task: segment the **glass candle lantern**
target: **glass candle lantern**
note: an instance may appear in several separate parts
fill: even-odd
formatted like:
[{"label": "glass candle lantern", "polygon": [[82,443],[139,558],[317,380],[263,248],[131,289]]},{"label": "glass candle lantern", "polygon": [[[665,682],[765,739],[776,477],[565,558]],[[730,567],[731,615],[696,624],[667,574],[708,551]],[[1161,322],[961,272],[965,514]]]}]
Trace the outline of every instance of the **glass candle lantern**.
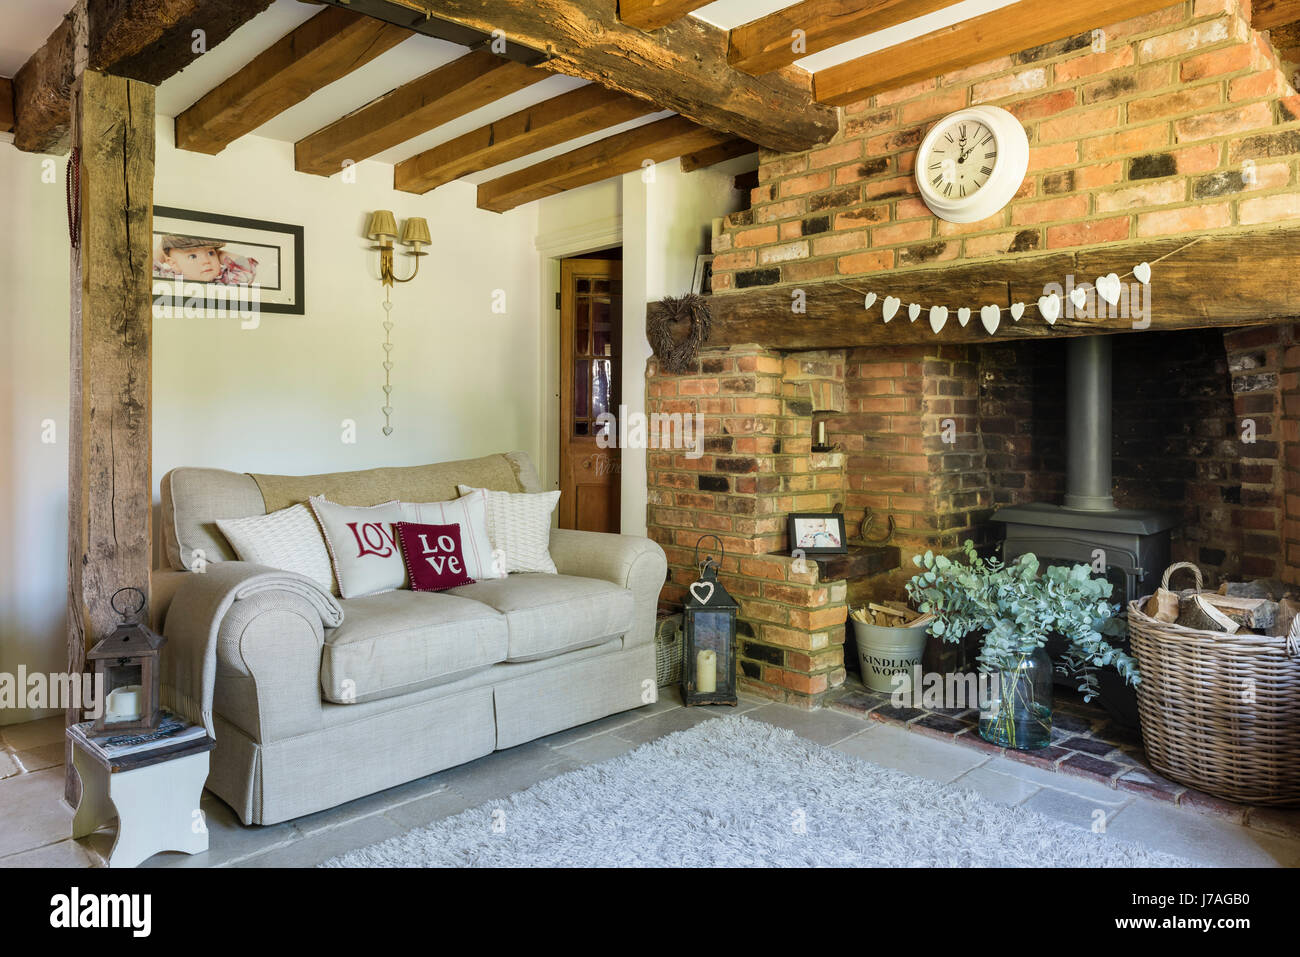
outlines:
[{"label": "glass candle lantern", "polygon": [[684,606],[683,699],[687,706],[714,704],[736,705],[734,643],[738,605],[716,579],[720,563],[707,556],[703,562],[699,561],[700,545],[711,538],[718,542],[720,552],[725,556],[720,539],[715,536],[705,536],[696,543],[696,561],[701,577],[690,585]]},{"label": "glass candle lantern", "polygon": [[[124,588],[113,594],[113,608],[123,619],[110,635],[98,642],[87,654],[87,663],[94,671],[102,698],[99,704],[99,713],[88,732],[92,737],[155,731],[160,723],[160,652],[166,639],[135,620],[144,611],[145,597],[141,589]],[[118,607],[118,596],[132,591],[139,596],[139,605],[129,613]]]}]

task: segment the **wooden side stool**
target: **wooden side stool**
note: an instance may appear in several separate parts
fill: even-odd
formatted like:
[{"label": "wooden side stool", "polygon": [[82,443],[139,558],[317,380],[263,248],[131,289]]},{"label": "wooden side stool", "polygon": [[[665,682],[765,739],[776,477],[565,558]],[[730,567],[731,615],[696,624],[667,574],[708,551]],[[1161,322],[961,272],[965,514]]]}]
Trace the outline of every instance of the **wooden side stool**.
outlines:
[{"label": "wooden side stool", "polygon": [[206,824],[199,809],[202,791],[209,772],[209,753],[216,743],[205,734],[196,740],[133,754],[110,756],[101,739],[86,738],[81,724],[66,731],[73,744],[73,763],[81,782],[81,795],[72,824],[72,837],[85,837],[117,816],[118,828],[107,866],[114,868],[134,867],[158,852],[171,850],[194,854],[205,852],[209,845]]}]

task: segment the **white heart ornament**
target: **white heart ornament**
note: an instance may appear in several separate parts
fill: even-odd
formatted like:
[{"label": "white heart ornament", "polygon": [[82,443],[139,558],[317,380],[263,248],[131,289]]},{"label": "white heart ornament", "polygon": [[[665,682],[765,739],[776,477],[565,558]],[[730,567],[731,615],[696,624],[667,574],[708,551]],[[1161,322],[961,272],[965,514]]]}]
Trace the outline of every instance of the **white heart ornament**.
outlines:
[{"label": "white heart ornament", "polygon": [[382,388],[386,395],[390,395],[392,387],[386,384]]},{"label": "white heart ornament", "polygon": [[1025,309],[1024,303],[1016,302],[1010,306],[1009,311],[1014,321],[1018,321],[1023,316]]},{"label": "white heart ornament", "polygon": [[908,309],[909,319],[911,322],[915,322],[919,317],[921,313],[921,305],[913,303],[909,305]]},{"label": "white heart ornament", "polygon": [[1105,276],[1097,278],[1095,286],[1099,294],[1110,306],[1118,303],[1122,289],[1121,283],[1117,274],[1113,272]]},{"label": "white heart ornament", "polygon": [[1135,267],[1132,274],[1144,285],[1149,283],[1151,278],[1151,267],[1149,263],[1143,262]]},{"label": "white heart ornament", "polygon": [[982,324],[989,334],[993,334],[999,326],[1001,309],[996,305],[987,305],[981,308],[980,317]]},{"label": "white heart ornament", "polygon": [[934,333],[939,333],[946,323],[948,316],[948,311],[947,307],[941,306],[934,306],[930,308],[929,317],[929,322]]},{"label": "white heart ornament", "polygon": [[[690,589],[691,593],[700,604],[707,604],[714,594],[715,587],[713,582],[698,581],[690,584]],[[698,589],[702,589],[707,593],[702,597]]]},{"label": "white heart ornament", "polygon": [[390,321],[386,321],[382,323],[382,325],[386,332],[390,332],[393,327],[393,323]]},{"label": "white heart ornament", "polygon": [[385,425],[382,429],[383,434],[387,436],[391,434],[393,430],[391,426]]},{"label": "white heart ornament", "polygon": [[1088,295],[1086,287],[1080,286],[1072,290],[1069,297],[1074,306],[1079,309],[1083,308],[1087,301]]},{"label": "white heart ornament", "polygon": [[870,310],[877,300],[877,295],[873,292],[867,293],[864,299],[864,309]]},{"label": "white heart ornament", "polygon": [[392,407],[388,406],[383,406],[381,410],[385,416],[391,416],[393,411]]},{"label": "white heart ornament", "polygon": [[1038,307],[1041,315],[1050,325],[1054,324],[1060,314],[1061,306],[1061,302],[1055,293],[1038,298]]},{"label": "white heart ornament", "polygon": [[962,306],[957,313],[957,319],[960,326],[964,327],[968,324],[972,314],[970,309]]},{"label": "white heart ornament", "polygon": [[901,305],[901,299],[892,296],[888,296],[883,300],[882,311],[882,315],[885,323],[888,323],[897,313]]}]

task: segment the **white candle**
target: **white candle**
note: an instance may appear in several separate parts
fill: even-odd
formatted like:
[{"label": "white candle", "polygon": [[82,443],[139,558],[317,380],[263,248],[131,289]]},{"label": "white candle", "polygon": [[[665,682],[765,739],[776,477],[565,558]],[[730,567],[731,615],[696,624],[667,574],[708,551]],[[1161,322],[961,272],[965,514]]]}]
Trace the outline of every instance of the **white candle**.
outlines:
[{"label": "white candle", "polygon": [[697,655],[696,680],[696,690],[701,693],[716,693],[717,675],[717,653],[712,650],[700,650]]},{"label": "white candle", "polygon": [[115,721],[135,721],[140,719],[141,713],[142,688],[138,685],[118,687],[108,694],[106,704],[106,713],[109,719]]},{"label": "white candle", "polygon": [[818,445],[822,446],[826,445],[825,421],[818,421]]}]

